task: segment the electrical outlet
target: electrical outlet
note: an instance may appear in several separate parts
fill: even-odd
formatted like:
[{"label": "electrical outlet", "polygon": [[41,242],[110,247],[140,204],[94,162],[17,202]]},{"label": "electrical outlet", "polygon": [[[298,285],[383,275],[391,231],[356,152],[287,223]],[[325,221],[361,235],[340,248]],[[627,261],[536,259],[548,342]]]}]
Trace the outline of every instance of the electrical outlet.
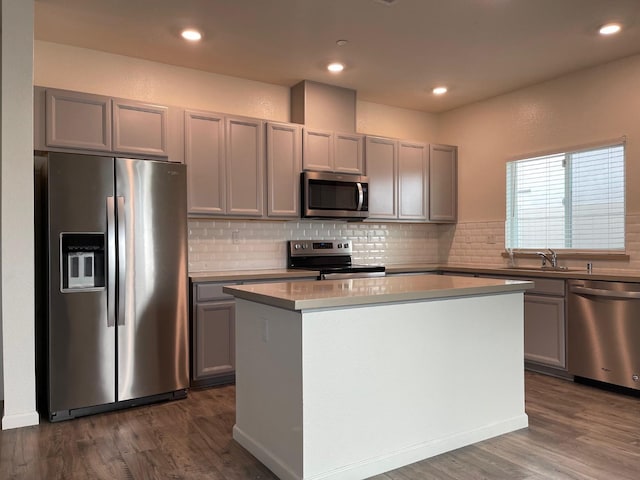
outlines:
[{"label": "electrical outlet", "polygon": [[238,244],[240,243],[239,232],[238,230],[233,230],[232,233],[232,243],[234,244]]},{"label": "electrical outlet", "polygon": [[491,234],[487,235],[487,243],[490,244],[495,244],[496,242],[496,237],[494,234]]}]

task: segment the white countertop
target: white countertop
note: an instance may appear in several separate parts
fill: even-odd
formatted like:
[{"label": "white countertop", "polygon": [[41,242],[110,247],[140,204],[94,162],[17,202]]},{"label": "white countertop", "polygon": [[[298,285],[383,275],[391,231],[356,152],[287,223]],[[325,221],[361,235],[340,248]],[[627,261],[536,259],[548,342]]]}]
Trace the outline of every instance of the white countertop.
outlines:
[{"label": "white countertop", "polygon": [[299,310],[413,301],[457,297],[486,295],[522,291],[533,287],[533,282],[465,277],[430,275],[417,275],[413,276],[395,276],[354,279],[273,283],[233,286],[225,286],[223,292],[248,300],[290,310]]},{"label": "white countertop", "polygon": [[[584,279],[627,282],[640,282],[640,272],[617,270],[609,270],[594,268],[594,272],[590,274],[583,268],[571,268],[565,271],[544,270],[533,267],[519,267],[511,268],[503,266],[490,266],[475,264],[451,264],[424,263],[420,264],[391,264],[386,266],[386,274],[411,273],[420,273],[444,271],[451,273],[470,273],[522,278]],[[320,272],[312,270],[284,269],[246,269],[248,270],[226,271],[195,272],[188,274],[192,282],[207,282],[248,281],[300,279],[317,277]]]}]

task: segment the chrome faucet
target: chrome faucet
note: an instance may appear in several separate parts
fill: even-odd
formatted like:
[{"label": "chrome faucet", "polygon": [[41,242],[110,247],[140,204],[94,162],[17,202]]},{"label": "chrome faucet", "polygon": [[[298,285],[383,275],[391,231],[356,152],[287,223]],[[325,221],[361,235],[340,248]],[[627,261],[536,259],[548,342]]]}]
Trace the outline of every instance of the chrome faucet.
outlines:
[{"label": "chrome faucet", "polygon": [[552,267],[555,268],[557,267],[557,253],[553,250],[548,248],[549,254],[547,254],[543,252],[536,252],[537,255],[541,257],[542,261],[542,267],[546,266],[546,262],[549,261]]}]

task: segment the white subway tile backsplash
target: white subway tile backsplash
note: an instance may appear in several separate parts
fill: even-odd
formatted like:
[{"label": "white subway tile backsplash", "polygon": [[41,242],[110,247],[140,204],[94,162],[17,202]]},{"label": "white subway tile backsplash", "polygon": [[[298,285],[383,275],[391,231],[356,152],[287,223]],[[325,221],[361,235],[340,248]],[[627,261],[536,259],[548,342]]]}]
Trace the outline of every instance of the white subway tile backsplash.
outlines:
[{"label": "white subway tile backsplash", "polygon": [[[391,224],[308,221],[277,222],[271,221],[239,221],[198,219],[189,221],[189,272],[217,270],[224,271],[239,269],[261,269],[282,268],[286,267],[286,241],[292,239],[329,239],[348,238],[354,243],[353,262],[368,264],[429,263],[445,261],[440,248],[440,226],[431,224]],[[233,236],[237,237],[237,244],[233,243]]]},{"label": "white subway tile backsplash", "polygon": [[[505,266],[508,259],[501,257],[504,250],[504,221],[463,222],[453,225],[390,223],[347,223],[327,221],[243,221],[198,219],[189,221],[189,270],[193,272],[219,270],[284,268],[286,264],[286,241],[292,239],[329,239],[348,238],[354,243],[354,262],[368,264],[392,264],[448,262],[454,264],[474,264],[492,266]],[[600,269],[627,271],[631,270],[640,271],[640,215],[627,215],[627,252],[630,256],[630,261],[592,261],[595,270]],[[587,262],[575,260],[561,263],[573,267],[582,267]],[[518,264],[526,264],[522,259]]]}]

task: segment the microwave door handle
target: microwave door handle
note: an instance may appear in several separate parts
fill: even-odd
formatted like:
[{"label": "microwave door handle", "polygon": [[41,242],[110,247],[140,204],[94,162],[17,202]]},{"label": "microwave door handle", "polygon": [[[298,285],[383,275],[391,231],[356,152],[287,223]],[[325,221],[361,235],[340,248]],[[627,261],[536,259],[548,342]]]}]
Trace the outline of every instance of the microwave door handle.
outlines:
[{"label": "microwave door handle", "polygon": [[356,210],[360,211],[362,209],[364,201],[364,193],[362,185],[359,181],[356,184],[358,192],[358,204]]}]

